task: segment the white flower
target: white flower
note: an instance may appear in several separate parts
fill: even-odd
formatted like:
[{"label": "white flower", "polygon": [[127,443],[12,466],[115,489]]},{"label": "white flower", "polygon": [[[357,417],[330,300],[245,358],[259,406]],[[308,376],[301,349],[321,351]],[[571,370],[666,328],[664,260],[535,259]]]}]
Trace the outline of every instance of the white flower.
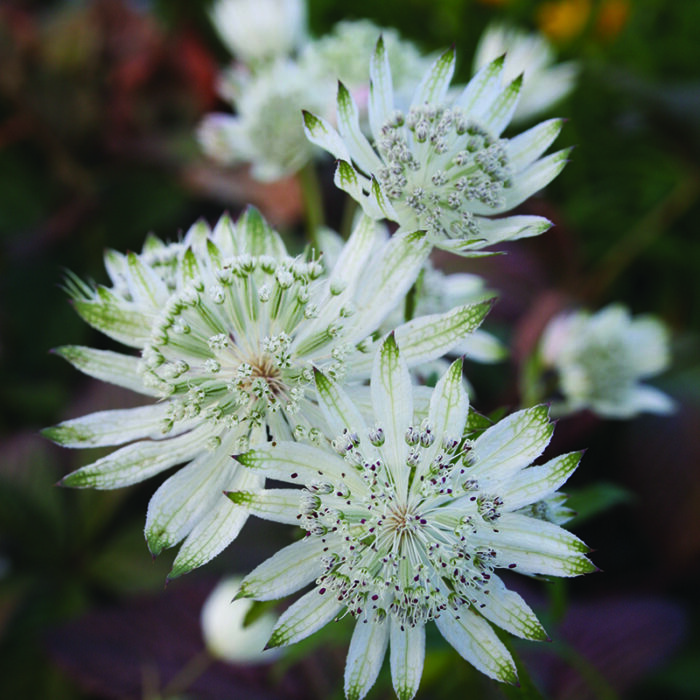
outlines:
[{"label": "white flower", "polygon": [[500,138],[516,106],[521,78],[503,86],[503,59],[497,59],[482,70],[455,99],[448,97],[448,88],[454,70],[455,52],[445,52],[417,86],[407,113],[396,110],[390,68],[383,40],[379,40],[370,65],[369,119],[374,145],[365,138],[359,126],[359,111],[353,97],[341,82],[338,88],[338,132],[325,120],[305,111],[305,124],[308,137],[339,159],[335,183],[359,201],[368,215],[398,222],[402,231],[423,231],[431,244],[466,256],[498,242],[536,235],[549,228],[550,222],[538,216],[516,216],[495,219],[488,218],[508,211],[542,188],[558,174],[566,163],[568,149],[540,158],[561,130],[561,120],[547,121],[510,140]]},{"label": "white flower", "polygon": [[217,113],[207,115],[199,125],[197,134],[200,144],[207,155],[224,164],[251,162],[251,175],[261,181],[273,181],[297,172],[310,160],[315,149],[305,136],[302,120],[302,109],[321,109],[325,106],[327,89],[317,83],[309,72],[292,60],[278,60],[262,68],[253,74],[237,71],[228,74],[221,87],[225,98],[231,100],[237,113],[233,115]]},{"label": "white flower", "polygon": [[664,393],[638,381],[657,374],[667,368],[670,362],[667,331],[659,320],[650,316],[631,318],[629,311],[621,305],[613,304],[593,314],[583,311],[564,313],[554,318],[545,329],[541,342],[541,360],[544,366],[555,369],[558,375],[558,387],[564,398],[563,404],[552,406],[559,413],[570,413],[588,408],[601,416],[612,418],[629,418],[641,412],[666,414],[674,409],[673,401]]},{"label": "white flower", "polygon": [[245,62],[253,62],[288,55],[301,45],[306,35],[306,5],[304,0],[218,0],[211,10],[211,20],[221,38],[236,57]]},{"label": "white flower", "polygon": [[553,66],[555,58],[553,49],[545,37],[541,35],[502,25],[491,25],[483,34],[478,44],[474,60],[474,73],[505,53],[504,79],[509,81],[523,73],[523,83],[519,102],[512,118],[512,122],[528,121],[549,109],[571,92],[575,85],[579,67],[573,62],[561,63]]},{"label": "white flower", "polygon": [[412,43],[401,39],[396,29],[379,27],[369,20],[342,21],[335,25],[332,32],[305,45],[300,60],[320,79],[329,83],[329,101],[334,101],[337,81],[343,82],[357,101],[363,118],[366,119],[367,105],[369,94],[369,68],[366,58],[374,49],[378,36],[383,36],[394,83],[394,88],[400,95],[413,87],[416,75],[422,75],[429,67],[434,59],[423,57]]},{"label": "white flower", "polygon": [[[204,222],[194,226],[180,243],[166,245],[151,236],[141,255],[109,252],[105,260],[113,285],[92,287],[74,278],[70,283],[75,309],[89,323],[112,338],[141,352],[141,357],[81,347],[58,348],[58,353],[89,375],[159,399],[158,403],[133,409],[104,411],[67,421],[44,431],[49,438],[69,448],[127,445],[64,477],[63,485],[111,489],[139,482],[180,464],[187,464],[161,485],[149,503],[146,527],[147,546],[155,554],[184,540],[171,573],[171,578],[209,561],[237,535],[248,514],[220,496],[223,489],[256,489],[262,487],[262,477],[239,468],[229,455],[268,439],[317,439],[320,420],[312,374],[316,367],[339,379],[360,384],[369,377],[374,342],[370,337],[414,281],[430,249],[414,236],[396,236],[377,245],[378,229],[368,217],[361,219],[332,269],[325,275],[319,261],[289,256],[279,236],[252,207],[235,224],[223,216],[212,233]],[[484,302],[413,320],[395,331],[412,365],[440,357],[481,322],[491,304]]]},{"label": "white flower", "polygon": [[262,600],[276,599],[314,583],[313,588],[287,609],[278,621],[267,646],[286,645],[304,638],[337,617],[349,613],[357,620],[344,673],[346,697],[360,700],[375,682],[388,645],[394,687],[400,699],[409,700],[417,691],[423,667],[426,623],[434,622],[442,635],[467,661],[492,678],[512,683],[518,679],[512,658],[488,622],[526,639],[546,639],[545,631],[520,595],[508,590],[496,571],[504,568],[527,574],[571,576],[593,571],[584,543],[558,526],[532,516],[533,505],[552,497],[578,465],[580,453],[570,453],[531,467],[549,443],[553,430],[545,406],[519,411],[474,436],[469,429],[467,395],[462,382],[461,361],[456,361],[439,381],[430,398],[426,418],[416,420],[414,394],[407,366],[390,335],[376,356],[370,383],[375,424],[367,423],[344,391],[320,372],[316,377],[321,407],[332,430],[335,451],[287,442],[251,450],[236,458],[253,472],[304,487],[228,494],[233,500],[261,517],[302,526],[308,535],[283,549],[244,578],[240,595]]},{"label": "white flower", "polygon": [[279,657],[278,650],[273,649],[263,650],[275,623],[275,616],[266,612],[244,628],[244,620],[252,605],[251,601],[245,599],[233,600],[238,592],[242,579],[238,577],[230,577],[220,582],[207,598],[201,612],[201,624],[203,636],[208,650],[215,657],[231,663],[248,664],[269,663]]}]

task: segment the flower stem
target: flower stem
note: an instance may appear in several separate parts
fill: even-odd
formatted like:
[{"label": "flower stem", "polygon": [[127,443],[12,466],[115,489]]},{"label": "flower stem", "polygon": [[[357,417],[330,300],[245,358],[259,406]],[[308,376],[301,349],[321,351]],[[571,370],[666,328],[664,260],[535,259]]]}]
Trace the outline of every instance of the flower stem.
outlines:
[{"label": "flower stem", "polygon": [[308,240],[317,251],[320,250],[318,243],[317,232],[320,227],[324,225],[323,206],[320,182],[315,168],[312,162],[308,162],[298,173],[298,176],[302,191],[302,195],[306,218],[306,224]]}]

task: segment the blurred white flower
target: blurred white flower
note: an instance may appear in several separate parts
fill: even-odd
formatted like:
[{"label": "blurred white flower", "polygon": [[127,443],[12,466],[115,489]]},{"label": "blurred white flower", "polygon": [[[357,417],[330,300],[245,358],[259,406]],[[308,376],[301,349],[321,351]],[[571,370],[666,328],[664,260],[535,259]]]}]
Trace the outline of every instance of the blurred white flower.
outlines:
[{"label": "blurred white flower", "polygon": [[379,36],[383,37],[392,73],[394,88],[398,95],[404,95],[407,104],[416,78],[427,71],[435,56],[424,57],[410,41],[403,40],[395,29],[380,27],[368,20],[340,21],[330,33],[305,45],[300,60],[322,80],[327,81],[329,86],[329,113],[334,106],[337,81],[343,82],[356,100],[365,119],[369,95],[369,66],[367,58],[373,51]]},{"label": "blurred white flower", "polygon": [[253,603],[248,599],[233,600],[240,589],[241,577],[230,577],[221,581],[207,598],[201,612],[201,624],[203,636],[208,650],[215,657],[228,662],[245,664],[268,663],[279,657],[281,649],[264,649],[276,622],[276,616],[271,613],[264,613],[250,624],[244,627],[244,620]]},{"label": "blurred white flower", "polygon": [[587,409],[607,418],[628,418],[642,412],[665,414],[673,411],[674,403],[666,394],[648,385],[640,384],[639,380],[658,374],[669,366],[669,346],[667,329],[659,320],[650,316],[631,317],[629,312],[623,305],[613,304],[593,314],[583,311],[565,313],[555,317],[545,329],[541,342],[542,361],[545,366],[556,370],[558,374],[558,387],[564,398],[563,404],[551,406],[554,413],[564,414]]},{"label": "blurred white flower", "polygon": [[220,0],[213,7],[210,14],[214,26],[225,44],[238,59],[248,63],[288,55],[300,45],[306,36],[306,6],[304,0]]},{"label": "blurred white flower", "polygon": [[492,61],[505,53],[504,78],[508,82],[523,74],[523,83],[518,104],[512,119],[513,123],[530,120],[546,111],[574,89],[579,67],[573,61],[554,65],[555,57],[553,49],[544,36],[501,25],[491,25],[483,34],[477,47],[474,62],[474,74]]},{"label": "blurred white flower", "polygon": [[198,127],[198,139],[206,154],[221,163],[228,164],[250,162],[252,176],[262,181],[273,181],[297,172],[309,161],[315,148],[305,137],[302,118],[302,109],[323,109],[327,101],[327,93],[299,63],[288,60],[278,60],[252,74],[239,71],[229,72],[222,83],[221,90],[224,97],[232,102],[237,114],[216,113],[207,115]]}]

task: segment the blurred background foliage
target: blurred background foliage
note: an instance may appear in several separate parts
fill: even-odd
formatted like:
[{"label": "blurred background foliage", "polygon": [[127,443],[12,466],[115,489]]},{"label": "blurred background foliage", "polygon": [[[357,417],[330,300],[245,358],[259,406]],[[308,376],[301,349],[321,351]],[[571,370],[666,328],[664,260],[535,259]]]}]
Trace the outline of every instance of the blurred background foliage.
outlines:
[{"label": "blurred background foliage", "polygon": [[[226,109],[215,94],[216,71],[230,59],[208,21],[205,0],[95,0],[91,2],[6,0],[0,6],[0,441],[0,695],[5,698],[88,700],[100,698],[340,698],[347,626],[341,623],[307,641],[272,669],[228,666],[203,657],[198,609],[219,575],[247,570],[290,538],[286,531],[254,522],[246,526],[246,547],[240,541],[204,569],[162,588],[173,556],[167,552],[151,563],[142,535],[144,509],[155,486],[150,483],[118,492],[72,492],[52,487],[62,475],[96,456],[56,449],[36,435],[41,427],[94,410],[134,405],[136,397],[81,376],[48,351],[61,344],[110,345],[76,317],[60,287],[65,269],[103,282],[103,249],[139,249],[147,231],[173,240],[200,216],[213,222],[224,208],[235,213],[251,200],[294,242],[302,232],[299,187],[293,179],[265,187],[250,180],[244,168],[226,171],[201,157],[192,132],[205,111]],[[559,422],[552,452],[590,447],[571,484],[572,504],[580,514],[570,527],[597,550],[594,559],[604,572],[566,583],[513,582],[533,603],[555,642],[537,645],[509,641],[528,670],[520,688],[502,688],[476,674],[435,634],[418,698],[451,698],[457,693],[484,698],[700,698],[700,555],[700,367],[697,348],[700,323],[700,42],[700,2],[655,0],[310,0],[310,26],[319,35],[339,20],[365,17],[398,29],[427,52],[456,44],[460,80],[469,78],[474,47],[485,26],[496,17],[547,33],[562,58],[581,61],[579,88],[555,112],[569,119],[557,144],[576,146],[570,164],[548,189],[524,208],[550,217],[558,226],[542,237],[513,245],[508,254],[465,266],[486,276],[501,298],[488,322],[512,347],[511,364],[468,368],[480,410],[517,405],[517,372],[551,313],[569,302],[597,308],[613,300],[625,301],[635,313],[654,312],[669,323],[674,337],[674,367],[658,383],[680,403],[671,418],[644,417],[628,422],[602,422],[587,414]],[[387,668],[369,698],[393,697]],[[333,213],[338,200],[326,165],[326,201]],[[454,260],[436,260],[455,270]]]}]

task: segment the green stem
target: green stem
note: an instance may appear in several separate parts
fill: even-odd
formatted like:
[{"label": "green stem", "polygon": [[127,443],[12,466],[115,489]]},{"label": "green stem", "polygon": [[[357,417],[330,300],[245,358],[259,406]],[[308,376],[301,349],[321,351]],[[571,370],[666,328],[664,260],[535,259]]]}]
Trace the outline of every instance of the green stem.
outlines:
[{"label": "green stem", "polygon": [[301,187],[306,218],[307,238],[318,253],[319,249],[317,233],[319,228],[324,225],[323,205],[320,184],[316,170],[312,162],[310,161],[298,172],[298,176]]},{"label": "green stem", "polygon": [[165,699],[183,694],[197,679],[205,673],[214,661],[213,657],[204,649],[192,657],[176,674],[161,692],[161,698]]}]

